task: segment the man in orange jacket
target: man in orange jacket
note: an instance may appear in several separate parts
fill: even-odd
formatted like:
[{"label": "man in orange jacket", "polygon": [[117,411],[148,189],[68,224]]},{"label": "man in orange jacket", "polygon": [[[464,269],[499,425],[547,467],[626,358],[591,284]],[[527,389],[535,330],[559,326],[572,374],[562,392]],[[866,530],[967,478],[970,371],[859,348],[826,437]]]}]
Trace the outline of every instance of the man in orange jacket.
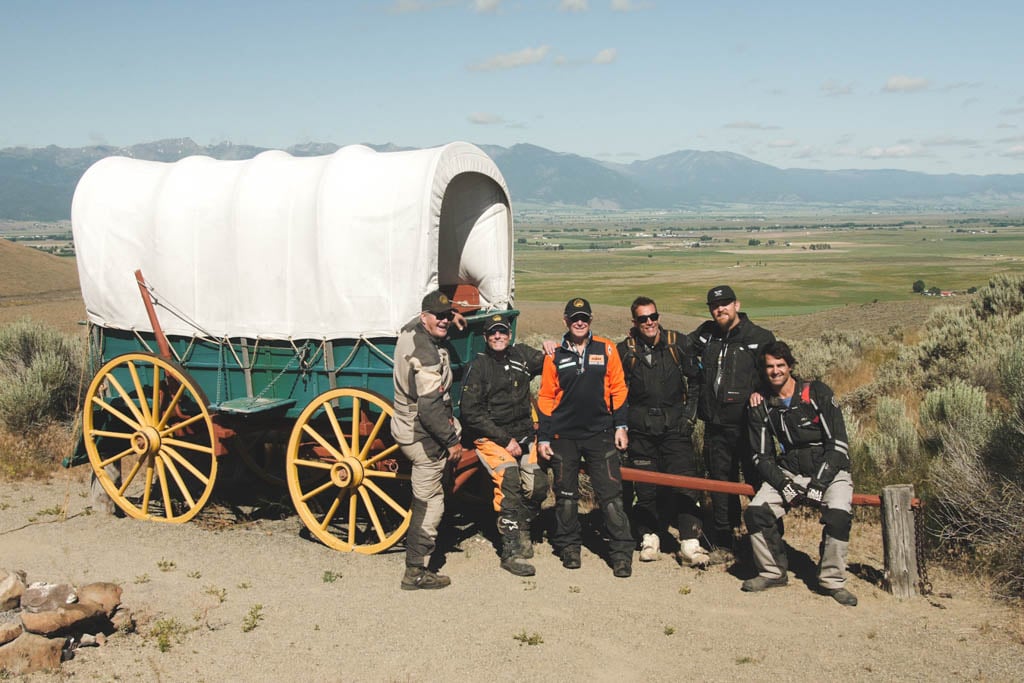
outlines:
[{"label": "man in orange jacket", "polygon": [[592,310],[588,301],[574,297],[565,305],[564,320],[567,330],[561,345],[552,356],[545,356],[538,402],[539,413],[538,454],[552,463],[556,500],[556,528],[551,540],[565,568],[574,569],[581,567],[582,532],[578,517],[579,473],[581,462],[585,464],[610,537],[610,553],[614,576],[624,578],[631,576],[632,553],[635,545],[622,501],[619,451],[628,448],[626,403],[628,391],[616,346],[611,340],[593,336],[591,330]]}]

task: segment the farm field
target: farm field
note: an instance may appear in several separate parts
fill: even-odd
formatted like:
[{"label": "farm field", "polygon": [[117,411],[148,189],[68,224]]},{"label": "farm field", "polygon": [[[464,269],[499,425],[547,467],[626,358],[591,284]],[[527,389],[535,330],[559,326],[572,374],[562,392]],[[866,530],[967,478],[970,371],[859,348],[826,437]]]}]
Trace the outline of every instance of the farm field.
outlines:
[{"label": "farm field", "polygon": [[[736,229],[728,230],[681,230],[669,234],[664,226],[645,226],[642,232],[631,233],[605,225],[582,228],[582,232],[565,232],[564,227],[531,225],[519,226],[518,238],[528,243],[516,245],[517,298],[522,301],[561,301],[572,295],[585,295],[594,303],[625,306],[641,292],[659,301],[659,307],[667,312],[703,317],[705,291],[714,284],[729,283],[736,289],[745,309],[761,319],[803,315],[850,305],[920,300],[911,290],[914,281],[923,280],[926,286],[961,292],[984,285],[996,273],[1024,273],[1024,221],[1011,225],[949,223],[879,226]],[[562,244],[562,251],[543,247],[544,243]]]}]

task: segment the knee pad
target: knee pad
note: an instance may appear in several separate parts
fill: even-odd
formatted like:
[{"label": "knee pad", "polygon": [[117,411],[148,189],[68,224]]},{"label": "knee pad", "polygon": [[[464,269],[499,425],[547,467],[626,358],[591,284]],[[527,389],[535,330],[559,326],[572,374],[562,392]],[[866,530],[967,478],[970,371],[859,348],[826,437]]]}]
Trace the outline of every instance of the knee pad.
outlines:
[{"label": "knee pad", "polygon": [[825,534],[837,540],[847,542],[849,541],[852,525],[852,514],[842,510],[826,509],[821,517],[821,522],[824,526],[824,530]]},{"label": "knee pad", "polygon": [[528,498],[535,503],[542,503],[547,496],[549,489],[549,483],[545,472],[538,470],[533,479],[532,490],[528,493]]},{"label": "knee pad", "polygon": [[766,504],[757,506],[749,505],[744,513],[744,520],[749,531],[752,533],[776,528],[776,518],[770,507]]}]

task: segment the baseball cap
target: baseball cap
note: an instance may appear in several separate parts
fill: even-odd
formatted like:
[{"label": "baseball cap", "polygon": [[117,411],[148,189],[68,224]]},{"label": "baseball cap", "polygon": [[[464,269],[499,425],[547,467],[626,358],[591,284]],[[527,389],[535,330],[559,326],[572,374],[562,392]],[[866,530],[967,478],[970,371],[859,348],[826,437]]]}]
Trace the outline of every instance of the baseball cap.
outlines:
[{"label": "baseball cap", "polygon": [[710,305],[716,304],[729,303],[736,300],[736,296],[732,288],[727,285],[720,285],[709,290],[707,294],[707,304]]},{"label": "baseball cap", "polygon": [[494,330],[503,330],[508,334],[510,331],[510,326],[507,315],[501,314],[494,314],[488,318],[484,325],[484,331],[485,335],[490,333]]},{"label": "baseball cap", "polygon": [[421,309],[422,312],[440,313],[446,313],[452,309],[452,303],[446,294],[439,290],[433,290],[422,298]]},{"label": "baseball cap", "polygon": [[584,313],[589,316],[592,316],[592,311],[589,302],[585,299],[577,297],[569,300],[566,305],[564,311],[564,317],[570,317],[579,313]]}]

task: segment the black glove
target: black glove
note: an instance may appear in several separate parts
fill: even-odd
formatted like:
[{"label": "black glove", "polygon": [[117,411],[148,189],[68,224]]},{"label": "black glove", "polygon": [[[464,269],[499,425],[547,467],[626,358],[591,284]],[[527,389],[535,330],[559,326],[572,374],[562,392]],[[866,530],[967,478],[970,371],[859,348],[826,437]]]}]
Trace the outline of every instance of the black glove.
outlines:
[{"label": "black glove", "polygon": [[818,506],[822,505],[823,500],[823,496],[827,486],[815,478],[812,478],[806,490],[806,498],[808,502]]},{"label": "black glove", "polygon": [[798,505],[805,500],[808,492],[806,488],[790,479],[787,478],[783,484],[779,491],[788,506],[794,506]]}]

